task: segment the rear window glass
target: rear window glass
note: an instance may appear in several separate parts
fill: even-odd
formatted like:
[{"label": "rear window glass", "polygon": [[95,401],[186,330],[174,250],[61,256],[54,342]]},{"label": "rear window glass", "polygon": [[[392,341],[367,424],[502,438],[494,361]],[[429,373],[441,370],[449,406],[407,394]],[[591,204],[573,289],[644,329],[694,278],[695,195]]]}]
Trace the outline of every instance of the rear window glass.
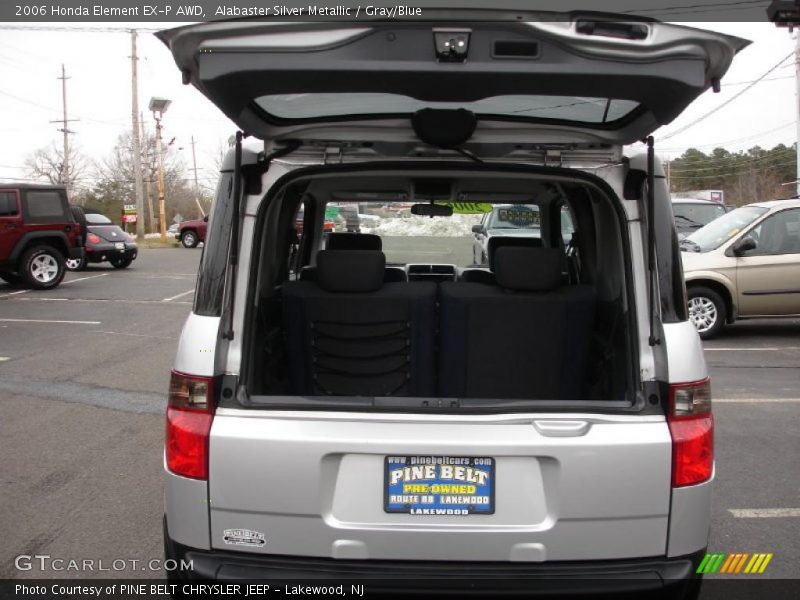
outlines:
[{"label": "rear window glass", "polygon": [[12,191],[0,191],[0,216],[9,216],[17,214],[18,210],[16,197],[16,193]]},{"label": "rear window glass", "polygon": [[87,213],[85,216],[87,224],[98,225],[104,225],[113,224],[111,220],[107,217],[103,215],[99,214],[91,213]]},{"label": "rear window glass", "polygon": [[[34,222],[50,222],[67,220],[64,203],[61,194],[55,191],[28,191],[26,194],[25,209],[27,218]],[[70,215],[69,220],[72,220]]]},{"label": "rear window glass", "polygon": [[302,119],[354,115],[381,114],[410,114],[425,108],[444,109],[467,109],[478,115],[488,115],[574,121],[588,123],[603,123],[615,121],[634,111],[639,105],[636,101],[580,96],[509,95],[489,97],[472,102],[426,102],[404,95],[384,93],[316,93],[312,94],[284,94],[263,96],[256,99],[256,103],[269,114],[282,119]]}]

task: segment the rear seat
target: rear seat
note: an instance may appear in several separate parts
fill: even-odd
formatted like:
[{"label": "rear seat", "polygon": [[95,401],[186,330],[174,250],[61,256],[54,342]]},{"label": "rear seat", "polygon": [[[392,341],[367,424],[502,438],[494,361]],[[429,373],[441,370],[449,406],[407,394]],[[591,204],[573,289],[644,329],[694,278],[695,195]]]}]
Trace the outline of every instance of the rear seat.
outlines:
[{"label": "rear seat", "polygon": [[542,399],[573,399],[582,397],[595,307],[595,289],[585,285],[562,286],[563,251],[558,248],[497,247],[493,266],[498,286],[464,282],[440,283],[440,317],[439,394],[444,397],[523,398]]},{"label": "rear seat", "polygon": [[490,238],[487,245],[488,263],[488,270],[480,268],[463,269],[460,280],[465,282],[474,283],[495,284],[496,280],[494,272],[495,256],[497,249],[501,247],[542,247],[543,245],[541,238],[527,237],[500,236]]},{"label": "rear seat", "polygon": [[384,283],[385,257],[382,252],[371,250],[322,250],[317,255],[316,281],[289,282],[283,286],[284,321],[286,330],[290,385],[295,395],[435,396],[435,318],[436,284],[431,282]]},{"label": "rear seat", "polygon": [[[328,250],[349,250],[382,251],[382,240],[380,236],[373,234],[364,234],[333,232],[328,235],[325,248]],[[407,281],[407,276],[404,269],[393,267],[386,267],[384,273],[384,282],[400,282]],[[316,267],[309,266],[302,269],[300,273],[300,279],[306,281],[315,281],[317,276]]]}]

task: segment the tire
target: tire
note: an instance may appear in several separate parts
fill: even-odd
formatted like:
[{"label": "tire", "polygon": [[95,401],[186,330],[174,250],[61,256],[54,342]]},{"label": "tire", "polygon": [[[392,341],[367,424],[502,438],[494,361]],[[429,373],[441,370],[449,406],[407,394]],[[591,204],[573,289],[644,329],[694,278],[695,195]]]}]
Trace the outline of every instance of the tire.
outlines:
[{"label": "tire", "polygon": [[81,271],[85,269],[87,263],[85,257],[84,258],[70,259],[65,259],[65,268],[69,271]]},{"label": "tire", "polygon": [[133,259],[126,257],[121,258],[115,258],[110,260],[111,265],[118,269],[122,269],[127,268],[131,264]]},{"label": "tire", "polygon": [[33,289],[42,290],[55,288],[63,279],[66,272],[64,256],[58,250],[48,245],[39,245],[27,249],[22,255],[20,267],[20,273],[25,284]]},{"label": "tire", "polygon": [[181,242],[185,248],[193,248],[197,246],[198,242],[198,238],[196,233],[191,230],[186,230],[181,236]]},{"label": "tire", "polygon": [[19,275],[9,272],[0,272],[0,279],[6,282],[11,285],[18,285],[23,283],[23,279]]},{"label": "tire", "polygon": [[702,339],[709,339],[717,335],[725,324],[727,316],[727,310],[724,300],[717,292],[707,287],[698,286],[688,288],[688,308],[689,318],[693,323]]}]

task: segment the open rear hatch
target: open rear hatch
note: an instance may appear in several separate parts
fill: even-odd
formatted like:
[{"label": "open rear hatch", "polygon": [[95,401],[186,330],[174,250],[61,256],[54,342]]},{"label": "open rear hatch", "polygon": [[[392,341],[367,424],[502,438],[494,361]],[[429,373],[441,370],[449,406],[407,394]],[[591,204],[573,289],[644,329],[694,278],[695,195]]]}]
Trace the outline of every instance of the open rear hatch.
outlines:
[{"label": "open rear hatch", "polygon": [[749,43],[735,37],[685,27],[613,15],[449,9],[425,11],[426,20],[291,23],[247,20],[202,23],[162,32],[156,35],[170,47],[185,82],[193,84],[247,133],[266,139],[321,137],[329,140],[367,138],[371,129],[411,131],[408,118],[421,109],[466,109],[476,115],[478,126],[472,141],[530,141],[532,131],[538,131],[544,142],[626,144],[640,139],[673,119],[710,86],[717,86],[736,53]]}]

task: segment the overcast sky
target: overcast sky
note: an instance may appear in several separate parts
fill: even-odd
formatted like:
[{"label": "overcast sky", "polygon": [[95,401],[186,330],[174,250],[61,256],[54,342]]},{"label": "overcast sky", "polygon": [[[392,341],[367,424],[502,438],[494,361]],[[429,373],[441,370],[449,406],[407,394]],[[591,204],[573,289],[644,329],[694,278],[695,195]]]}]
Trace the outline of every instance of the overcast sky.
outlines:
[{"label": "overcast sky", "polygon": [[[76,132],[70,140],[92,159],[100,159],[113,149],[118,135],[131,127],[130,36],[127,32],[98,33],[74,29],[70,31],[0,30],[0,151],[0,180],[25,178],[24,161],[35,149],[54,143],[61,144],[60,125],[48,122],[61,118],[60,64],[65,63],[68,77],[68,117],[80,120],[69,125]],[[796,136],[797,103],[793,61],[791,57],[764,80],[713,115],[684,132],[666,139],[660,139],[717,107],[792,52],[795,42],[786,29],[779,29],[768,23],[693,23],[698,26],[751,39],[754,43],[739,54],[724,80],[721,93],[706,92],[675,121],[656,132],[656,147],[662,157],[675,157],[691,146],[707,152],[719,145],[734,150],[749,148],[757,144],[769,148],[779,143],[792,144]],[[168,50],[148,31],[139,34],[139,99],[149,128],[153,123],[146,106],[151,96],[167,97],[174,102],[164,117],[164,136],[167,141],[173,138],[186,165],[191,168],[190,138],[194,135],[201,186],[214,187],[214,155],[235,129],[232,123],[193,87],[181,85],[179,73]],[[87,24],[83,27],[132,27],[140,24]],[[80,24],[52,24],[51,26],[80,28]],[[153,23],[141,25],[153,29]]]}]

